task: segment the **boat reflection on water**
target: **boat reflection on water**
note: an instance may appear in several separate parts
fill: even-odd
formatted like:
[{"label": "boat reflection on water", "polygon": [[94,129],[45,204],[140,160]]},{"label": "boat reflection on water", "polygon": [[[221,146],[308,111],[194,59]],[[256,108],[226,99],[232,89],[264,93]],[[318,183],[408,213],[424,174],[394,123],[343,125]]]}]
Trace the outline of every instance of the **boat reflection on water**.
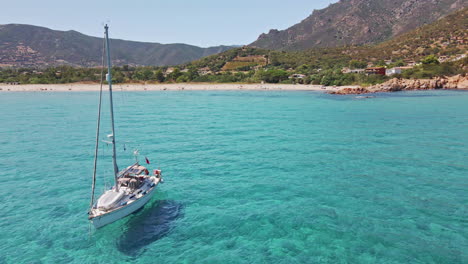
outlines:
[{"label": "boat reflection on water", "polygon": [[134,256],[139,254],[141,249],[150,244],[166,236],[172,230],[174,221],[183,216],[183,206],[175,201],[167,200],[160,201],[157,201],[155,205],[147,210],[145,210],[139,215],[134,217],[127,223],[128,229],[118,240],[117,245],[118,250],[127,255]]}]

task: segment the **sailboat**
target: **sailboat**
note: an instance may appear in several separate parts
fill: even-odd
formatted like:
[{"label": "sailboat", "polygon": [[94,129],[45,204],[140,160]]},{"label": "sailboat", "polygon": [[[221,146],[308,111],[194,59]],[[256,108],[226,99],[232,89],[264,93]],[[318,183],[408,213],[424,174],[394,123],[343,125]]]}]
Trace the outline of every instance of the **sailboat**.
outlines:
[{"label": "sailboat", "polygon": [[[154,194],[157,186],[162,180],[162,175],[161,170],[154,170],[151,176],[147,168],[139,164],[137,156],[135,163],[120,171],[117,164],[116,149],[116,141],[114,125],[113,98],[112,100],[112,84],[110,50],[108,32],[109,27],[105,24],[105,48],[107,55],[108,74],[106,76],[109,88],[110,106],[110,114],[112,134],[108,136],[110,141],[105,141],[112,145],[112,156],[113,164],[114,184],[111,188],[103,192],[99,198],[95,200],[96,175],[98,151],[99,147],[99,138],[101,118],[102,92],[102,76],[101,79],[101,86],[99,98],[98,119],[96,133],[96,141],[91,199],[88,217],[95,227],[99,228],[125,217],[143,207],[151,198]],[[149,163],[148,159],[145,160]]]}]

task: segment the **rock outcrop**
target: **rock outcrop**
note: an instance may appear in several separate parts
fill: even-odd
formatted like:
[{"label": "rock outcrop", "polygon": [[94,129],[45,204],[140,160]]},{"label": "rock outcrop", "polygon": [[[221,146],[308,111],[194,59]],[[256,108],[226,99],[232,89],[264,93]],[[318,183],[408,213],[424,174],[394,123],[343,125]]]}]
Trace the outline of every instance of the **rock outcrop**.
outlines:
[{"label": "rock outcrop", "polygon": [[444,88],[447,89],[468,89],[468,76],[456,75],[457,76],[449,77],[447,82]]},{"label": "rock outcrop", "polygon": [[439,77],[431,79],[401,79],[395,78],[388,81],[384,83],[372,86],[365,88],[343,88],[337,91],[330,92],[330,94],[344,95],[347,94],[362,94],[366,93],[387,92],[405,91],[412,90],[421,90],[444,89],[468,89],[468,76],[458,75],[450,77]]},{"label": "rock outcrop", "polygon": [[431,79],[399,79],[395,78],[388,81],[382,84],[375,85],[367,88],[370,92],[387,92],[409,90],[419,90],[442,89],[468,89],[468,76],[457,75],[450,77],[438,77]]},{"label": "rock outcrop", "polygon": [[351,94],[362,94],[371,93],[371,91],[370,91],[365,88],[360,87],[356,88],[352,88],[346,87],[347,88],[343,88],[336,91],[332,91],[328,93],[331,94],[342,95]]}]

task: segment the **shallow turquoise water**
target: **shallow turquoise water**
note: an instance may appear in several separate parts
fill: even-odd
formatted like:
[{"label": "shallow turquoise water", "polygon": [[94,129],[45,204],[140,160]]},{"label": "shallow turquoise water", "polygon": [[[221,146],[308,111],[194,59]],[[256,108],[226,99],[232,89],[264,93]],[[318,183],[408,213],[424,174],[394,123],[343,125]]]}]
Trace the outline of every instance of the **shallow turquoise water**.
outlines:
[{"label": "shallow turquoise water", "polygon": [[[0,263],[311,263],[468,263],[468,92],[436,91],[398,93],[361,100],[351,97],[338,97],[310,92],[249,92],[185,91],[181,92],[157,92],[115,93],[119,164],[122,168],[132,162],[132,149],[138,147],[140,152],[163,170],[165,182],[150,203],[138,213],[90,234],[86,211],[89,203],[97,101],[97,93],[0,93],[0,178],[3,182],[0,194]],[[103,188],[103,176],[111,183],[109,147],[104,147],[101,153],[99,189]]]}]

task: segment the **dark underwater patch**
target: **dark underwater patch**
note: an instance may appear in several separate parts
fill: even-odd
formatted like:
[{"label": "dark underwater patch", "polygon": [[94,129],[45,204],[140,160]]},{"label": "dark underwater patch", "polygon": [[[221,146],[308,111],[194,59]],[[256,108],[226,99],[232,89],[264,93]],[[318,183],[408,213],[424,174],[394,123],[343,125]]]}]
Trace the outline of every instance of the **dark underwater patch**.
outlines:
[{"label": "dark underwater patch", "polygon": [[127,255],[131,256],[135,256],[140,254],[143,248],[160,239],[167,235],[173,227],[174,221],[183,216],[183,208],[182,204],[172,201],[163,200],[157,202],[153,207],[148,210],[144,210],[141,214],[134,217],[127,224],[128,228],[125,233],[123,233],[117,242],[117,246],[118,250]]}]

